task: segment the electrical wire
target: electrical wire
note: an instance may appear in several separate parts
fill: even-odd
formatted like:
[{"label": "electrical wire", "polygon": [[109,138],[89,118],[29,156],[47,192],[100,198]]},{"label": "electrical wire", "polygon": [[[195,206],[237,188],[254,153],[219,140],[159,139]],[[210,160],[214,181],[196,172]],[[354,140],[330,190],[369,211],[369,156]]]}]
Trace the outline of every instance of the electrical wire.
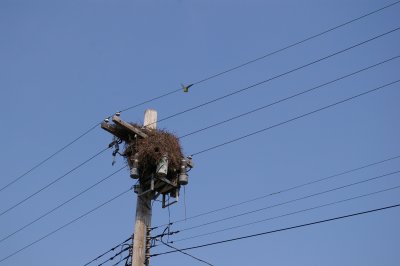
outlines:
[{"label": "electrical wire", "polygon": [[335,79],[321,84],[300,92],[268,104],[240,114],[219,122],[213,124],[186,134],[179,137],[181,139],[198,133],[212,128],[226,123],[248,115],[262,110],[272,106],[286,101],[302,95],[316,90],[327,85],[332,84],[349,77],[353,76],[362,72],[373,68],[389,62],[393,60],[398,59],[400,55],[398,55],[369,66],[356,71],[346,75],[336,78]]},{"label": "electrical wire", "polygon": [[165,97],[171,95],[180,91],[182,91],[181,87],[180,89],[173,90],[171,91],[156,97],[150,99],[134,105],[120,110],[121,113],[138,107],[143,105],[154,101]]},{"label": "electrical wire", "polygon": [[297,211],[284,214],[255,221],[253,222],[243,224],[222,229],[206,233],[196,235],[180,239],[173,241],[170,243],[174,243],[196,238],[215,234],[235,229],[244,227],[277,219],[294,215],[326,207],[331,206],[350,201],[371,196],[386,192],[400,188],[400,184],[399,186],[396,186],[381,190],[375,191],[370,193],[364,194],[349,198],[320,205],[304,209]]},{"label": "electrical wire", "polygon": [[[274,51],[261,56],[257,58],[241,64],[232,68],[228,69],[195,82],[191,85],[196,85],[227,73],[250,64],[265,58],[283,51],[293,47],[337,29],[345,26],[362,19],[391,7],[399,3],[400,1],[397,1],[390,4],[358,17],[346,22],[333,27],[314,35]],[[19,176],[8,183],[0,189],[0,192],[7,188],[45,163],[85,136],[96,128],[100,125],[100,123],[96,123],[77,137],[47,157]],[[123,109],[119,112],[124,112],[165,97],[181,91],[181,89],[176,89],[161,95],[144,101]]]},{"label": "electrical wire", "polygon": [[65,205],[70,202],[87,192],[95,187],[108,179],[118,173],[122,170],[126,168],[126,166],[123,167],[105,177],[94,184],[85,189],[59,205],[43,214],[32,221],[28,223],[11,233],[4,237],[0,239],[0,243],[11,237],[19,232],[23,230],[52,213]]},{"label": "electrical wire", "polygon": [[[367,214],[395,208],[400,207],[400,204],[396,204],[383,207],[355,213],[352,213],[347,215],[339,216],[327,219],[321,220],[289,227],[282,228],[270,231],[267,231],[255,234],[247,235],[214,242],[204,244],[180,249],[183,251],[189,250],[206,247],[235,241],[256,237],[264,235],[291,230],[318,224],[339,220],[348,218]],[[159,256],[177,252],[178,251],[168,251],[151,255],[151,257]]]},{"label": "electrical wire", "polygon": [[87,159],[56,179],[46,185],[27,197],[12,206],[5,210],[0,213],[0,217],[1,216],[7,213],[33,197],[56,183],[64,178],[73,172],[89,162],[109,149],[109,147],[108,147],[104,149],[103,149]]},{"label": "electrical wire", "polygon": [[400,158],[400,155],[396,155],[388,158],[370,163],[354,168],[339,172],[339,173],[327,176],[297,185],[282,189],[278,191],[266,194],[253,198],[243,201],[205,212],[189,217],[171,222],[168,224],[159,225],[152,228],[152,229],[156,229],[160,227],[175,224],[200,217],[218,212],[225,210],[245,204],[263,199],[287,192],[304,187],[314,184],[347,174],[354,172],[374,166]]},{"label": "electrical wire", "polygon": [[[353,99],[362,95],[366,95],[365,94],[390,85],[398,82],[399,80],[382,86],[374,89],[357,95],[346,99],[329,106],[322,108],[316,110],[322,110],[327,108],[338,104],[339,103],[343,103],[344,101],[348,101],[349,99]],[[48,185],[42,189],[37,192],[36,193],[36,194],[38,193],[45,188],[59,180],[61,178],[59,178]],[[96,155],[90,158],[89,160],[90,160],[98,155],[108,149],[109,148],[106,148]],[[85,163],[89,161],[88,160],[79,166],[78,167],[79,167]],[[26,200],[34,195],[33,193],[31,196],[26,199]],[[78,168],[76,167],[77,168],[75,168],[69,172],[68,173]],[[317,111],[314,111],[310,113],[314,113]],[[200,153],[195,153],[197,154],[192,154],[195,155]],[[1,214],[0,215],[1,215],[5,213],[5,212]],[[22,203],[22,202],[18,204],[18,205]],[[266,129],[262,130],[265,131],[265,130]],[[221,146],[221,145],[222,144],[218,145]],[[61,179],[63,177],[62,175]],[[301,116],[302,117],[305,115]],[[233,141],[229,142],[230,143]],[[206,151],[201,151],[204,152]],[[309,112],[308,114],[310,114]],[[258,132],[260,132],[259,130]],[[292,120],[293,122],[293,119]],[[254,133],[253,134],[254,136]]]},{"label": "electrical wire", "polygon": [[127,255],[127,256],[121,259],[111,266],[117,266],[117,265],[125,260],[129,259],[130,255]]},{"label": "electrical wire", "polygon": [[[99,264],[97,265],[100,266],[101,266],[107,263],[108,262],[113,260],[120,255],[131,248],[130,245],[128,247],[124,248],[120,251],[118,252],[113,256]],[[121,262],[126,259],[123,259],[118,262],[119,263]],[[116,263],[115,265],[117,265]]]},{"label": "electrical wire", "polygon": [[231,216],[215,220],[198,225],[186,228],[179,230],[179,232],[182,232],[206,226],[212,224],[218,223],[219,222],[233,219],[266,210],[281,206],[300,201],[318,196],[329,193],[335,191],[350,187],[369,182],[377,180],[386,177],[400,173],[400,170],[399,170],[370,178],[355,182],[319,192],[311,194],[294,199],[279,203],[271,205],[257,209],[240,213],[236,215]]},{"label": "electrical wire", "polygon": [[[396,28],[391,30],[356,44],[328,55],[312,61],[308,63],[292,69],[283,73],[279,74],[267,79],[251,85],[232,92],[219,97],[213,99],[198,105],[184,110],[171,115],[164,117],[156,122],[161,122],[186,113],[200,108],[232,96],[243,92],[255,87],[287,75],[315,64],[328,59],[335,56],[343,53],[360,46],[395,32],[399,30],[400,26]],[[151,123],[154,124],[155,122]]]},{"label": "electrical wire", "polygon": [[206,261],[196,257],[175,247],[166,243],[161,239],[160,241],[166,246],[170,248],[175,250],[175,251],[179,252],[196,260],[205,264],[212,266],[214,266],[214,265]]},{"label": "electrical wire", "polygon": [[375,88],[364,92],[345,99],[312,111],[295,117],[290,119],[259,130],[240,137],[219,144],[194,153],[190,156],[195,156],[215,149],[224,146],[252,136],[269,130],[275,128],[302,118],[330,108],[357,98],[371,93],[387,87],[394,84],[398,83],[400,80],[396,80],[396,81],[391,82]]},{"label": "electrical wire", "polygon": [[[360,16],[330,28],[319,33],[306,38],[274,51],[266,54],[234,67],[212,75],[198,81],[190,83],[193,85],[197,85],[204,82],[227,73],[245,66],[278,53],[293,47],[326,34],[335,30],[343,27],[357,21],[372,15],[384,10],[400,3],[400,0],[392,3]],[[145,104],[164,97],[175,93],[181,91],[181,89],[176,89],[178,90],[173,90],[164,94],[135,105],[126,108],[121,110],[121,112],[124,112]]]},{"label": "electrical wire", "polygon": [[303,43],[321,36],[325,34],[345,26],[374,14],[393,6],[399,3],[400,1],[397,1],[392,3],[381,8],[375,10],[353,19],[338,25],[330,28],[319,33],[306,38],[279,49],[243,63],[228,69],[212,75],[200,80],[191,84],[196,85],[215,78],[225,74],[243,67],[256,62],[263,59],[291,48]]},{"label": "electrical wire", "polygon": [[100,124],[98,122],[97,124],[91,127],[80,135],[56,151],[46,158],[35,165],[27,171],[17,177],[5,185],[0,189],[0,193],[1,192],[21,179],[51,159],[60,153],[79,140],[85,136],[93,130]]},{"label": "electrical wire", "polygon": [[124,241],[115,246],[109,250],[105,252],[93,259],[87,263],[82,266],[86,266],[92,263],[93,262],[94,262],[107,254],[113,251],[124,244],[129,241],[134,237],[132,236],[128,238]]},{"label": "electrical wire", "polygon": [[[8,184],[0,190],[1,191],[7,187],[14,183],[24,176],[32,171],[63,150],[87,134],[93,129],[99,125],[97,123],[96,125],[92,127],[81,135],[49,157],[40,163],[36,166],[32,168],[27,172]],[[24,202],[35,195],[56,182],[62,178],[66,176],[65,175],[54,181],[46,186],[15,205],[4,211],[4,212],[0,213],[0,216],[6,213]],[[358,44],[352,47],[346,49],[344,50],[346,51],[360,45],[393,32],[399,29],[399,28],[393,30],[375,37],[364,42]],[[123,109],[122,111],[126,111],[130,109],[149,102],[160,98],[171,94],[172,93],[169,93],[162,95],[144,102],[141,104],[135,105],[135,106]],[[206,80],[202,80],[197,82],[197,84],[204,81]],[[328,56],[329,57],[330,57],[337,54],[336,52],[335,54]],[[71,172],[77,169],[77,168],[74,168]],[[168,118],[165,118],[161,120],[164,120]],[[344,52],[343,50],[339,53]],[[306,66],[302,66],[301,68],[305,67]],[[322,60],[321,58],[318,62]],[[294,71],[293,69],[290,73]],[[220,74],[222,73],[218,74],[216,75],[222,75]],[[83,166],[81,164],[78,168],[81,166]],[[228,70],[228,71],[232,71],[233,69],[232,70]],[[315,61],[312,63],[316,63]],[[324,58],[325,60],[327,57]],[[70,172],[66,173],[69,174]],[[393,5],[397,3],[392,4]]]},{"label": "electrical wire", "polygon": [[[311,36],[295,42],[291,44],[268,53],[256,58],[240,64],[234,67],[225,70],[215,74],[213,74],[200,80],[190,83],[192,86],[197,85],[204,82],[245,66],[260,60],[279,53],[296,46],[316,38],[343,27],[355,22],[363,19],[377,13],[396,5],[400,3],[400,1],[396,1],[394,2],[360,16],[350,20],[327,29],[323,31]],[[181,87],[180,89],[170,91],[164,94],[134,105],[121,110],[121,113],[132,109],[161,98],[168,96],[177,92],[182,91]]]},{"label": "electrical wire", "polygon": [[[340,28],[367,17],[391,7],[399,3],[400,1],[397,1],[365,14],[343,23],[301,40],[279,49],[261,56],[239,65],[215,74],[193,83],[191,84],[195,85],[199,84],[227,73],[245,66],[283,51],[296,46],[305,42],[321,36],[325,34]],[[100,123],[97,123],[88,129],[68,143],[35,165],[31,168],[8,183],[1,188],[0,187],[0,192],[7,188],[39,167],[57,155],[92,131],[100,125]],[[151,102],[165,97],[181,91],[181,89],[176,89],[155,97],[136,104],[132,106],[122,109],[121,112],[124,112],[138,107]]]},{"label": "electrical wire", "polygon": [[78,217],[63,225],[34,241],[30,243],[1,259],[0,258],[0,263],[16,255],[26,249],[34,245],[52,235],[61,230],[74,223],[92,213],[97,210],[113,201],[122,196],[126,194],[132,190],[132,188],[129,188],[129,189],[122,192],[110,199],[94,208]]}]

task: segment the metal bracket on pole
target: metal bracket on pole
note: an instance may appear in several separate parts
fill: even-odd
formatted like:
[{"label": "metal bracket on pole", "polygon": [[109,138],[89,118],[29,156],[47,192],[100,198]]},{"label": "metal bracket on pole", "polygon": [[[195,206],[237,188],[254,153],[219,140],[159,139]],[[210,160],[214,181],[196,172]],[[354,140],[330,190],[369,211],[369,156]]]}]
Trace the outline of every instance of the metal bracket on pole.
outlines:
[{"label": "metal bracket on pole", "polygon": [[143,193],[138,194],[138,196],[142,196],[153,191],[154,191],[154,180],[153,175],[150,179],[150,188],[148,190],[141,192]]},{"label": "metal bracket on pole", "polygon": [[163,194],[162,201],[162,208],[165,208],[178,202],[178,195],[176,196],[176,200],[172,201],[174,202],[168,202],[170,203],[166,204],[166,194]]},{"label": "metal bracket on pole", "polygon": [[160,192],[156,192],[154,196],[153,195],[153,200],[156,200],[159,196],[161,193]]}]

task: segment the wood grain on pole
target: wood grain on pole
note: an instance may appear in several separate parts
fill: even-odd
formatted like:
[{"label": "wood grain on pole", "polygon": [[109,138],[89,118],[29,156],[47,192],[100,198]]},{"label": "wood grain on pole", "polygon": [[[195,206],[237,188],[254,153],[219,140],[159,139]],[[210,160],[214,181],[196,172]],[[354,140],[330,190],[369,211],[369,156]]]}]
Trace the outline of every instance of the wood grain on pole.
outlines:
[{"label": "wood grain on pole", "polygon": [[156,129],[157,125],[157,111],[152,109],[148,109],[145,111],[144,122],[143,126],[149,129]]},{"label": "wood grain on pole", "polygon": [[[136,214],[135,229],[133,241],[133,251],[132,266],[144,266],[146,258],[145,259],[146,239],[146,229],[150,228],[151,224],[152,208],[151,201],[153,192],[150,192],[137,198]],[[157,125],[157,111],[151,109],[145,110],[144,123],[144,127],[151,129],[156,129]],[[139,195],[143,188],[140,188]]]}]

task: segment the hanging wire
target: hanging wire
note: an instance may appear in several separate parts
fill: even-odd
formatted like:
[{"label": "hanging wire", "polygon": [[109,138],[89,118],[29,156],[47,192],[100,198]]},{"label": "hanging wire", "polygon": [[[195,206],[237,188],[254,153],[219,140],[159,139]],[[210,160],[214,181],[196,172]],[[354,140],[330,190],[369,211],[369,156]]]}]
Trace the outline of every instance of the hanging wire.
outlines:
[{"label": "hanging wire", "polygon": [[160,242],[166,246],[170,248],[175,250],[175,251],[179,252],[196,260],[205,264],[212,266],[214,266],[214,265],[204,260],[194,256],[177,248],[166,243],[161,239]]},{"label": "hanging wire", "polygon": [[219,144],[194,153],[190,156],[195,156],[221,147],[238,141],[252,136],[283,125],[294,121],[299,119],[319,112],[336,106],[341,104],[355,99],[360,97],[382,89],[397,83],[400,82],[400,80],[396,80],[394,81],[375,88],[342,100],[315,110],[295,117],[291,119],[273,125],[248,134]]},{"label": "hanging wire", "polygon": [[133,238],[133,234],[132,236],[128,238],[122,242],[118,244],[112,248],[105,252],[101,254],[95,258],[83,265],[84,266],[86,266],[92,263],[93,262],[94,262],[107,254],[113,251],[124,244],[129,241]]},{"label": "hanging wire", "polygon": [[[327,219],[322,220],[318,220],[313,222],[287,227],[269,231],[262,232],[255,234],[242,236],[223,240],[204,244],[184,248],[179,249],[183,251],[201,248],[221,244],[240,240],[276,233],[296,229],[324,223],[345,219],[357,216],[366,215],[364,214],[374,213],[382,211],[396,208],[400,207],[400,204],[395,204],[393,205],[385,206],[380,208],[372,209],[365,211],[353,213],[347,215],[339,216]],[[163,252],[151,255],[153,257],[179,252],[175,250],[171,251]]]},{"label": "hanging wire", "polygon": [[265,105],[251,110],[232,117],[197,130],[191,132],[183,135],[179,137],[181,139],[215,127],[237,119],[251,114],[265,109],[275,105],[297,97],[314,91],[318,89],[337,82],[365,71],[371,69],[399,58],[400,55],[399,55],[386,59],[375,64],[366,67],[346,75],[339,77],[327,82],[321,84],[300,92]]},{"label": "hanging wire", "polygon": [[29,244],[28,244],[12,253],[0,259],[0,263],[16,255],[26,249],[34,245],[52,235],[83,218],[90,214],[120,197],[126,194],[132,190],[132,188],[128,188],[130,189],[124,191],[110,199],[94,208],[87,212],[74,219],[60,227],[54,230],[34,241]]},{"label": "hanging wire", "polygon": [[28,223],[11,233],[4,237],[0,239],[0,243],[11,237],[35,223],[54,212],[67,204],[77,198],[86,193],[95,187],[113,176],[121,171],[127,167],[125,166],[108,175],[104,178],[95,183],[77,194],[62,203],[50,210]]},{"label": "hanging wire", "polygon": [[[192,83],[186,87],[197,85],[206,81],[217,77],[250,64],[296,46],[303,43],[321,36],[325,34],[360,20],[377,13],[396,5],[400,2],[400,1],[396,1],[392,3],[345,22],[330,28],[319,33],[306,38],[279,49],[243,63],[236,66],[212,75]],[[88,134],[98,127],[102,123],[96,123],[81,134],[41,161],[2,187],[0,188],[0,192],[12,185],[33,171],[38,168],[63,151]],[[168,96],[181,91],[181,89],[177,89],[158,96],[136,104],[132,106],[122,109],[121,112],[124,112],[154,101]],[[108,118],[111,118],[111,114]]]},{"label": "hanging wire", "polygon": [[376,191],[348,198],[341,200],[328,203],[308,208],[302,209],[297,211],[291,212],[276,216],[270,217],[255,221],[222,229],[205,233],[200,234],[179,239],[173,241],[170,243],[174,243],[188,240],[200,237],[212,235],[222,232],[240,228],[265,222],[298,214],[330,206],[336,205],[342,203],[351,201],[387,192],[398,189],[400,188],[400,185]]},{"label": "hanging wire", "polygon": [[[219,97],[213,99],[193,107],[184,110],[168,116],[158,120],[157,122],[161,122],[181,115],[186,113],[203,107],[240,93],[247,91],[262,84],[264,84],[287,75],[318,63],[338,55],[373,41],[393,33],[400,30],[400,27],[398,27],[373,37],[364,41],[358,43],[346,48],[330,54],[295,68],[267,79],[254,84],[229,93]],[[155,122],[151,123],[154,124]]]},{"label": "hanging wire", "polygon": [[178,230],[181,232],[191,230],[213,224],[223,221],[229,220],[248,215],[256,213],[277,207],[304,200],[322,195],[347,188],[358,185],[377,180],[394,175],[400,174],[400,170],[397,171],[395,171],[365,179],[355,182],[340,186],[304,196],[290,200],[260,208],[254,210],[248,211],[231,216],[223,218],[218,219],[198,225],[193,226]]},{"label": "hanging wire", "polygon": [[41,192],[46,189],[53,185],[64,178],[70,174],[83,166],[109,149],[109,147],[108,147],[101,150],[92,156],[87,159],[56,179],[46,185],[30,195],[12,206],[5,210],[0,213],[0,217],[1,216],[5,214],[12,210]]},{"label": "hanging wire", "polygon": [[[342,171],[335,174],[316,179],[303,183],[293,186],[289,187],[273,192],[262,195],[236,203],[232,204],[219,208],[208,211],[189,217],[185,219],[175,220],[169,224],[174,224],[180,223],[187,220],[191,220],[197,218],[222,211],[245,204],[263,199],[277,195],[308,186],[322,182],[328,180],[335,178],[351,173],[374,166],[378,165],[395,160],[400,158],[400,154],[395,156],[393,156],[357,167]],[[168,225],[168,224],[164,224],[153,227],[154,230],[160,227]]]}]

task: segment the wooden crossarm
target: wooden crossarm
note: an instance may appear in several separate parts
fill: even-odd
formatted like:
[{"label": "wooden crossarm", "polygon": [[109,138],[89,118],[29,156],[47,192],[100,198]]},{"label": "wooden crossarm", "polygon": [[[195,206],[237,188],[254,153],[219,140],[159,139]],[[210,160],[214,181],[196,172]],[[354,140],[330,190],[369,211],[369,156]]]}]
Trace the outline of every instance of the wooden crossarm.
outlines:
[{"label": "wooden crossarm", "polygon": [[125,129],[129,131],[133,134],[137,134],[139,136],[143,138],[145,138],[148,136],[144,132],[128,123],[120,119],[118,116],[114,115],[112,118],[112,121],[116,124]]},{"label": "wooden crossarm", "polygon": [[101,124],[101,128],[105,130],[118,138],[124,141],[129,141],[127,137],[123,135],[117,130],[115,128],[109,124],[105,122],[102,122]]}]

